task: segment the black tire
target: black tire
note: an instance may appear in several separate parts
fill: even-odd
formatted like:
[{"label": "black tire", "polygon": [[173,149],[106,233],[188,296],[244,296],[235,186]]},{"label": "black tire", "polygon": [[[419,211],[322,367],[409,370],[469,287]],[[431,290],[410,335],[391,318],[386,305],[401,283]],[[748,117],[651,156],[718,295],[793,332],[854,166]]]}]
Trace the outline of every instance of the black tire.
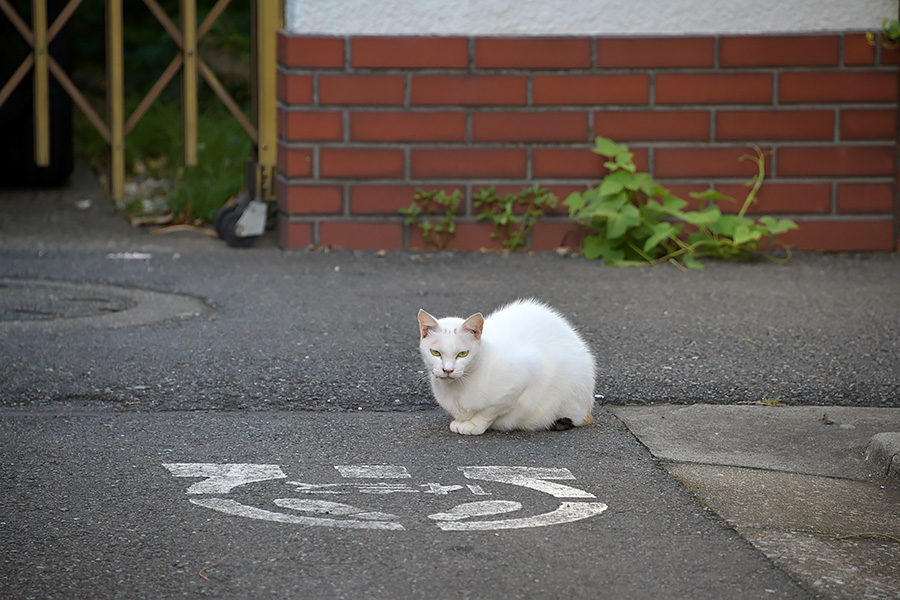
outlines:
[{"label": "black tire", "polygon": [[214,227],[220,238],[224,239],[224,236],[222,228],[222,223],[225,217],[235,211],[238,207],[234,204],[226,204],[218,210],[214,218]]},{"label": "black tire", "polygon": [[222,218],[220,226],[221,228],[220,235],[229,247],[248,247],[252,245],[256,237],[240,237],[234,232],[241,215],[238,211],[232,210]]}]

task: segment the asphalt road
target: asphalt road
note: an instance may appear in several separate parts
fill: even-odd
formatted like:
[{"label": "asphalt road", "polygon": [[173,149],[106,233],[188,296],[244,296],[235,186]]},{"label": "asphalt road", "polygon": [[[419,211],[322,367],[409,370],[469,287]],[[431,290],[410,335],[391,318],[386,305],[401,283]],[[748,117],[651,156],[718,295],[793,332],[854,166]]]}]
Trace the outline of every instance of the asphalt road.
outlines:
[{"label": "asphalt road", "polygon": [[[314,253],[271,250],[229,251],[208,240],[209,249],[185,251],[172,239],[168,248],[147,248],[141,236],[116,250],[3,248],[0,275],[5,278],[85,282],[190,296],[209,307],[201,316],[125,328],[79,328],[50,324],[40,331],[0,328],[6,359],[0,365],[0,404],[10,406],[87,402],[129,409],[316,409],[413,410],[432,405],[416,349],[416,313],[421,307],[437,315],[484,313],[518,297],[539,296],[567,315],[585,335],[598,361],[597,393],[611,403],[730,403],[778,398],[789,404],[834,404],[856,406],[900,406],[900,261],[897,256],[800,256],[789,266],[712,264],[706,271],[683,273],[675,268],[611,269],[576,258],[563,259],[551,254],[529,256],[376,254],[347,252]],[[138,250],[150,258],[125,259],[113,257]]]},{"label": "asphalt road", "polygon": [[[446,417],[436,411],[395,413],[221,412],[112,413],[6,409],[0,412],[0,440],[2,516],[0,584],[4,598],[164,598],[187,597],[244,598],[807,598],[805,592],[671,478],[613,416],[601,409],[594,427],[542,434],[508,433],[463,438],[448,431]],[[182,464],[257,464],[281,469],[282,477],[221,490],[187,491],[207,478],[164,466]],[[550,492],[496,480],[496,475],[463,472],[460,466],[518,467],[520,473],[567,487]],[[589,510],[587,516],[561,524],[529,525],[529,520],[558,510],[565,504]],[[360,478],[334,467],[385,465],[408,477]],[[196,503],[211,500],[266,511],[264,519],[235,515]],[[441,529],[485,522],[513,521],[517,528],[496,525],[474,530]],[[487,511],[456,517],[472,505]],[[309,519],[300,524],[276,519]]]},{"label": "asphalt road", "polygon": [[[577,257],[502,255],[279,251],[268,236],[255,248],[239,252],[199,233],[152,234],[129,228],[91,184],[68,190],[0,193],[0,582],[4,598],[320,597],[324,598],[439,597],[803,598],[807,593],[671,477],[642,445],[600,404],[730,404],[775,399],[794,405],[900,407],[900,260],[895,256],[797,256],[791,264],[712,264],[704,271],[605,268]],[[433,405],[417,352],[416,311],[465,316],[529,295],[541,298],[565,313],[582,331],[598,358],[596,425],[557,433],[495,433],[468,439],[449,433],[447,417]],[[76,206],[86,195],[93,201],[86,211]]]},{"label": "asphalt road", "polygon": [[[0,335],[5,360],[0,361],[0,406],[89,403],[130,410],[184,409],[415,410],[432,405],[416,349],[418,308],[439,316],[488,312],[519,297],[540,297],[567,315],[586,337],[598,360],[597,393],[610,403],[733,403],[778,398],[789,404],[900,407],[900,255],[798,255],[788,265],[709,263],[707,270],[683,272],[673,267],[614,269],[576,257],[448,253],[403,253],[279,251],[269,233],[250,250],[232,250],[216,239],[190,231],[151,236],[146,229],[133,229],[114,210],[90,174],[78,169],[69,189],[0,191],[0,278],[118,286],[137,306],[109,317],[127,319],[137,310],[158,311],[158,324],[148,314],[136,326],[115,328],[81,319],[48,320],[44,329],[21,328],[22,315],[8,312],[16,300],[5,286],[0,294]],[[59,296],[59,311],[74,310],[77,299],[93,294],[106,301],[112,293],[86,288]],[[171,309],[183,296],[202,302],[208,310]],[[147,301],[133,295],[148,292],[168,294]],[[181,313],[198,314],[193,319],[172,319]]]}]

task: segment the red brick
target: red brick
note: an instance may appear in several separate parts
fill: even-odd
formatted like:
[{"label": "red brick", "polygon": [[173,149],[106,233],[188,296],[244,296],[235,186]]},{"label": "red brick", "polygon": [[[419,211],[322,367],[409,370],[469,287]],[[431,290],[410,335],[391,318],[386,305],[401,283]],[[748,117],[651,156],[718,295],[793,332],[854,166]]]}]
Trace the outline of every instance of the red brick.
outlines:
[{"label": "red brick", "polygon": [[277,221],[277,234],[278,244],[282,249],[291,250],[304,249],[311,245],[313,240],[312,224],[307,222],[295,222],[290,220],[283,215],[280,215]]},{"label": "red brick", "polygon": [[277,155],[278,170],[281,175],[288,178],[294,178],[311,177],[313,174],[313,151],[309,148],[295,148],[279,145]]},{"label": "red brick", "polygon": [[[562,201],[566,199],[571,193],[576,191],[580,192],[585,189],[585,185],[553,185],[545,186],[536,181],[543,188],[554,194],[557,199],[557,207],[545,207],[545,215],[568,215],[568,208],[562,205]],[[504,196],[508,194],[518,195],[525,190],[530,189],[533,184],[511,184],[490,186],[486,185],[473,186],[473,193],[477,194],[480,191],[489,187],[494,187],[495,191],[498,196]],[[517,205],[513,207],[514,214],[522,214],[526,211],[524,206]]]},{"label": "red brick", "polygon": [[755,140],[834,140],[834,110],[719,110],[716,115],[716,139],[730,141]]},{"label": "red brick", "polygon": [[824,103],[845,102],[893,102],[897,100],[898,84],[897,72],[847,71],[840,72],[828,71],[823,72],[813,71],[811,72],[786,72],[780,74],[779,91],[780,102],[789,103],[796,102],[811,103],[820,102]]},{"label": "red brick", "polygon": [[404,101],[404,77],[399,75],[331,75],[321,74],[319,78],[319,105],[402,105]]},{"label": "red brick", "polygon": [[535,148],[532,152],[532,166],[533,176],[537,178],[578,178],[599,179],[607,172],[603,165],[606,159],[593,153],[587,148]]},{"label": "red brick", "polygon": [[283,138],[288,141],[336,141],[343,140],[343,117],[340,111],[308,111],[288,110],[283,112]]},{"label": "red brick", "polygon": [[413,201],[417,188],[433,189],[434,186],[392,185],[373,185],[366,184],[352,186],[350,192],[350,212],[355,215],[388,214],[396,215],[401,208],[408,208]]},{"label": "red brick", "polygon": [[634,74],[568,75],[534,75],[533,80],[533,104],[538,105],[589,105],[612,104],[647,104],[649,100],[649,74]]},{"label": "red brick", "polygon": [[[542,188],[546,189],[551,193],[555,195],[557,199],[557,205],[554,209],[549,207],[545,209],[545,215],[568,215],[568,208],[561,203],[573,192],[579,192],[584,191],[585,185],[541,185]],[[525,189],[531,188],[531,184],[524,185],[520,184],[510,184],[491,186],[486,185],[480,186],[474,186],[473,192],[477,193],[481,190],[488,187],[494,187],[497,194],[501,196],[509,194],[517,195]],[[516,214],[523,214],[526,208],[517,206],[513,208]]]},{"label": "red brick", "polygon": [[[490,224],[462,221],[457,221],[454,234],[448,240],[445,249],[450,249],[464,251],[477,251],[483,249],[498,250],[502,248],[501,242],[490,237],[493,230]],[[410,250],[433,250],[435,246],[425,243],[422,236],[420,227],[410,227]]]},{"label": "red brick", "polygon": [[864,33],[848,33],[844,35],[844,64],[850,66],[874,65],[876,55],[875,46],[869,43]]},{"label": "red brick", "polygon": [[880,64],[884,66],[895,66],[900,65],[900,49],[895,47],[891,48],[886,48],[884,46],[881,50],[881,55]]},{"label": "red brick", "polygon": [[649,110],[623,111],[611,110],[594,112],[594,135],[607,137],[619,141],[681,141],[704,141],[710,139],[710,112],[689,110],[685,111]]},{"label": "red brick", "polygon": [[295,36],[282,32],[278,33],[277,55],[279,63],[288,68],[342,68],[344,64],[344,39],[339,37],[321,36]]},{"label": "red brick", "polygon": [[584,142],[589,140],[588,121],[588,114],[580,112],[534,112],[524,113],[502,112],[480,112],[472,114],[472,139],[477,142],[490,141],[533,142]]},{"label": "red brick", "polygon": [[504,68],[545,69],[591,68],[591,41],[586,38],[544,38],[536,37],[534,38],[480,38],[475,40],[475,67],[482,69]]},{"label": "red brick", "polygon": [[288,185],[278,199],[278,207],[281,212],[291,215],[334,214],[343,214],[343,190],[341,186],[293,185]]},{"label": "red brick", "polygon": [[798,221],[799,228],[778,236],[779,240],[799,250],[840,252],[844,251],[855,252],[890,251],[894,249],[894,228],[891,220],[837,220],[805,221]]},{"label": "red brick", "polygon": [[711,73],[707,74],[687,73],[661,73],[656,76],[655,96],[656,102],[662,104],[713,104],[717,103],[768,104],[772,102],[773,94],[773,84],[772,75],[765,73]]},{"label": "red brick", "polygon": [[313,100],[313,93],[312,76],[308,75],[301,75],[289,74],[279,71],[277,75],[277,95],[279,100],[289,105],[312,104]]},{"label": "red brick", "polygon": [[[607,159],[591,152],[589,148],[535,148],[532,152],[532,169],[534,178],[540,178],[567,179],[571,178],[592,179],[600,180],[607,172],[603,165]],[[637,170],[647,170],[648,154],[646,149],[632,149]]]},{"label": "red brick", "polygon": [[740,160],[751,151],[744,147],[684,147],[682,148],[657,148],[654,152],[654,175],[658,178],[674,178],[741,177],[748,178],[757,175],[757,165],[750,160]]},{"label": "red brick", "polygon": [[873,139],[894,140],[897,135],[897,113],[895,108],[889,109],[843,109],[840,113],[840,136],[842,140],[867,139]]},{"label": "red brick", "polygon": [[848,146],[802,147],[791,146],[778,149],[777,156],[777,172],[780,177],[817,177],[864,176],[893,176],[895,171],[895,146]]},{"label": "red brick", "polygon": [[448,148],[444,149],[430,148],[428,149],[412,149],[411,154],[411,175],[414,179],[433,178],[524,178],[526,174],[527,153],[524,149],[512,148]]},{"label": "red brick", "polygon": [[424,75],[412,74],[410,100],[413,105],[479,106],[502,105],[519,105],[524,106],[527,102],[527,77],[517,75]]},{"label": "red brick", "polygon": [[326,221],[320,224],[319,241],[321,245],[341,248],[361,250],[395,250],[403,248],[403,225],[399,222]]},{"label": "red brick", "polygon": [[464,112],[390,112],[375,111],[371,112],[352,112],[350,116],[350,140],[357,141],[410,142],[435,141],[465,141],[466,133],[466,116]]},{"label": "red brick", "polygon": [[602,68],[656,68],[679,67],[712,67],[714,63],[714,37],[673,37],[671,38],[606,38],[597,40],[597,67]]},{"label": "red brick", "polygon": [[535,224],[531,233],[530,248],[535,251],[543,251],[554,250],[559,247],[580,248],[583,242],[582,230],[573,222],[558,222],[542,221]]},{"label": "red brick", "polygon": [[[765,182],[757,194],[757,201],[748,208],[748,214],[822,213],[831,213],[832,184],[828,183],[799,183]],[[717,184],[716,190],[735,199],[735,202],[721,201],[720,206],[724,212],[737,213],[742,207],[750,188],[742,184]]]},{"label": "red brick", "polygon": [[403,178],[405,167],[404,152],[400,149],[368,148],[324,148],[320,150],[320,176],[324,178]]},{"label": "red brick", "polygon": [[469,63],[468,54],[468,39],[459,37],[380,37],[355,37],[351,39],[351,63],[354,68],[467,68]]},{"label": "red brick", "polygon": [[790,36],[772,35],[754,35],[748,36],[723,37],[720,39],[719,54],[720,67],[831,66],[837,66],[839,61],[840,47],[840,38],[836,35],[794,35]]},{"label": "red brick", "polygon": [[894,190],[893,185],[886,183],[838,183],[837,188],[837,212],[842,213],[889,213],[893,210],[894,202]]}]

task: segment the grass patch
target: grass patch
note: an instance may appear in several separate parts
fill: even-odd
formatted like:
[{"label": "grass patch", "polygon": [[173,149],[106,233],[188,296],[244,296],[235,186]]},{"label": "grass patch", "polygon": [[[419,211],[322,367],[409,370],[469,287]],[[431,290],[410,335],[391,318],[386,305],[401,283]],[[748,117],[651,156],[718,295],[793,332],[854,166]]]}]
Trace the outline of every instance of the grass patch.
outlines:
[{"label": "grass patch", "polygon": [[[129,217],[152,216],[171,216],[170,222],[199,224],[212,221],[217,210],[230,198],[239,192],[243,184],[243,164],[252,154],[252,143],[248,136],[225,108],[216,101],[205,102],[198,116],[198,165],[185,167],[182,156],[182,121],[180,104],[158,100],[125,139],[126,197],[117,207]],[[108,178],[107,144],[80,113],[76,113],[75,132],[77,150],[97,172]],[[131,99],[126,104],[126,114],[131,114],[139,100]]]}]

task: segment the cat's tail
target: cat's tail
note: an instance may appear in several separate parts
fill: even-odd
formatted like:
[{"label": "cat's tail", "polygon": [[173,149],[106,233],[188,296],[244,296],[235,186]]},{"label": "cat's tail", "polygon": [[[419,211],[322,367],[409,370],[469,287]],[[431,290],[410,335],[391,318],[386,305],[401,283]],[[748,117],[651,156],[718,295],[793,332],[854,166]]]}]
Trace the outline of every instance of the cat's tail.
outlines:
[{"label": "cat's tail", "polygon": [[572,419],[568,418],[562,418],[555,421],[549,428],[553,431],[561,431],[570,429],[577,426],[585,426],[590,425],[593,421],[593,415],[589,412],[580,424],[576,426]]}]

